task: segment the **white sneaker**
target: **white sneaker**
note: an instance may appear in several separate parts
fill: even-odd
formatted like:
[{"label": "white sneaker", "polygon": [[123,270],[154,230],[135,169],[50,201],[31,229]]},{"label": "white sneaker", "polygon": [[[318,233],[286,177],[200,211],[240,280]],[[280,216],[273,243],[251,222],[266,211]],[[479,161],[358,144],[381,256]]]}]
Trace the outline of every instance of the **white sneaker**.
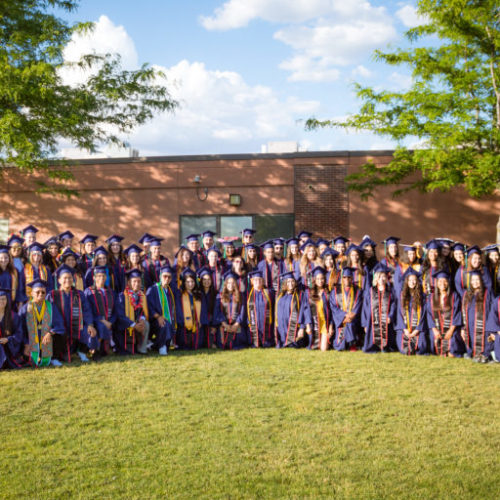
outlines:
[{"label": "white sneaker", "polygon": [[150,341],[148,341],[146,348],[148,350],[149,350],[153,347],[154,343]]},{"label": "white sneaker", "polygon": [[159,355],[164,356],[166,356],[168,353],[166,346],[162,346],[159,350]]},{"label": "white sneaker", "polygon": [[77,353],[79,356],[81,361],[85,363],[90,361],[89,360],[88,357],[83,353],[78,351]]},{"label": "white sneaker", "polygon": [[63,366],[61,362],[60,361],[56,359],[52,359],[50,363],[51,363],[52,366],[57,367],[61,367]]}]

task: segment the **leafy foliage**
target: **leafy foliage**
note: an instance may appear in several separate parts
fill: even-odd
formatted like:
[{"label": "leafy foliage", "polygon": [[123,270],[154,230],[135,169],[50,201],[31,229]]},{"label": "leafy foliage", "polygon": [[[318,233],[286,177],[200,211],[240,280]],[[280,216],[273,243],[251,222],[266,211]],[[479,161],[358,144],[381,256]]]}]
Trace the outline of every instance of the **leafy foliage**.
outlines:
[{"label": "leafy foliage", "polygon": [[[376,167],[373,163],[364,165],[360,172],[349,176],[347,180],[351,190],[359,191],[365,199],[378,187],[384,185],[398,185],[395,195],[414,188],[423,191],[441,190],[446,191],[456,186],[463,186],[472,197],[480,197],[494,193],[500,180],[500,7],[498,0],[419,0],[418,13],[426,20],[425,24],[406,31],[406,36],[412,47],[407,50],[399,49],[391,53],[375,52],[375,59],[394,66],[408,65],[412,72],[412,84],[408,90],[398,92],[382,91],[356,85],[357,95],[363,102],[359,112],[342,121],[309,119],[306,125],[310,130],[325,127],[336,127],[366,131],[390,138],[398,143],[393,159],[388,165]],[[410,137],[419,143],[419,148],[411,152],[402,142]],[[419,41],[425,41],[422,47],[417,45]]]},{"label": "leafy foliage", "polygon": [[[71,194],[75,193],[64,187],[64,181],[73,178],[69,167],[60,161],[57,169],[53,167],[59,141],[64,139],[77,147],[94,153],[100,144],[124,144],[119,136],[148,121],[156,112],[171,111],[178,105],[170,96],[167,88],[158,82],[165,75],[146,65],[135,71],[126,71],[121,68],[119,56],[110,54],[88,54],[75,63],[65,63],[63,56],[64,49],[75,33],[85,33],[92,29],[92,23],[69,24],[54,14],[57,9],[69,12],[75,10],[78,4],[77,0],[11,0],[0,2],[0,174],[5,168],[16,167],[25,172],[42,171],[49,182],[39,181],[41,190]],[[89,76],[84,83],[69,85],[64,83],[60,72],[69,65],[86,70]]]}]

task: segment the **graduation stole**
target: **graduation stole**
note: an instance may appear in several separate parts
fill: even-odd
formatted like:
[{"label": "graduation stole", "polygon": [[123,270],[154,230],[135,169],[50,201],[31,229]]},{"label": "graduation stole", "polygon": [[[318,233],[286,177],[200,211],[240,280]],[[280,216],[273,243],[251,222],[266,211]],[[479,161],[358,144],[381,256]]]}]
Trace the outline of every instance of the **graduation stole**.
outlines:
[{"label": "graduation stole", "polygon": [[82,256],[82,263],[85,271],[86,271],[92,266],[93,258],[93,254],[88,254],[84,253]]},{"label": "graduation stole", "polygon": [[[137,292],[138,298],[137,300],[134,296],[134,292],[127,286],[124,292],[125,302],[125,314],[127,318],[135,322],[137,315],[143,315],[148,319],[148,310],[147,305],[146,298],[145,294],[141,291]],[[129,328],[129,330],[133,330],[133,328]]]},{"label": "graduation stole", "polygon": [[487,290],[485,290],[484,294],[482,307],[478,308],[477,305],[476,298],[474,301],[474,324],[473,333],[474,337],[472,347],[471,344],[471,334],[468,321],[469,317],[468,313],[470,302],[467,306],[463,305],[462,309],[466,331],[467,347],[473,349],[473,356],[484,351],[485,326],[486,314]]},{"label": "graduation stole", "polygon": [[308,261],[305,272],[304,281],[309,289],[313,287],[313,283],[312,274],[314,267],[314,263]]},{"label": "graduation stole", "polygon": [[[172,318],[176,319],[175,318],[175,303],[173,293],[170,287],[168,287],[168,295],[161,283],[156,283],[155,287],[156,286],[161,307],[162,312],[162,316],[168,321],[166,322],[172,323]],[[174,314],[173,317],[170,310],[169,295],[171,299],[174,306]]]},{"label": "graduation stole", "polygon": [[69,324],[70,334],[67,341],[71,343],[76,336],[74,332],[78,332],[78,338],[80,341],[81,333],[83,326],[83,320],[82,303],[80,295],[77,290],[72,289],[69,291],[70,299],[70,310],[65,312],[64,301],[64,293],[62,290],[52,291],[54,303],[60,312],[63,318],[66,329],[67,327],[67,313],[69,312]]},{"label": "graduation stole", "polygon": [[364,280],[366,276],[363,276],[361,272],[357,267],[355,271],[354,270],[353,283],[359,287],[357,288],[363,289],[363,286]]},{"label": "graduation stole", "polygon": [[182,294],[182,301],[181,299],[185,331],[192,333],[198,333],[200,323],[201,311],[201,301],[194,299],[193,295],[185,291]]},{"label": "graduation stole", "polygon": [[265,273],[264,282],[267,289],[272,288],[276,292],[278,291],[279,287],[279,282],[280,272],[278,263],[273,259],[271,266],[271,283],[272,287],[271,288],[268,279],[268,263],[269,262],[265,261]]},{"label": "graduation stole", "polygon": [[[226,318],[228,324],[231,325],[235,323],[238,316],[238,310],[237,306],[240,305],[235,303],[234,299],[233,299],[226,303],[221,300],[220,304],[221,310]],[[222,342],[224,346],[225,346],[229,339],[230,347],[232,342],[236,338],[236,333],[225,331],[227,330],[223,329]]]},{"label": "graduation stole", "polygon": [[151,279],[153,283],[155,283],[159,281],[159,269],[161,268],[162,260],[161,258],[156,261],[152,261],[148,256],[145,256],[144,261],[146,263],[146,267]]},{"label": "graduation stole", "polygon": [[221,285],[222,277],[222,271],[218,264],[215,264],[217,265],[213,268],[209,266],[209,268],[210,272],[211,270],[214,287],[217,290],[219,290]]},{"label": "graduation stole", "polygon": [[[320,320],[319,309],[324,307],[324,298],[328,304],[328,297],[324,289],[317,300],[309,300],[309,304],[312,318],[314,318],[313,325],[313,339],[311,347],[315,349],[319,348],[320,330],[319,328],[320,324]],[[329,321],[329,309],[327,306],[326,310],[326,314],[324,314],[326,326],[328,327]],[[325,312],[325,309],[322,310]]]},{"label": "graduation stole", "polygon": [[[30,283],[36,278],[35,273],[35,267],[29,262],[25,264],[24,270],[25,270],[26,283]],[[38,277],[42,280],[46,282],[48,281],[48,275],[49,273],[45,265],[41,264],[38,268]],[[31,287],[26,286],[27,295],[31,295]]]},{"label": "graduation stole", "polygon": [[15,268],[14,273],[10,274],[11,278],[11,293],[12,303],[14,303],[16,298],[19,275],[17,269],[16,270]]},{"label": "graduation stole", "polygon": [[[420,322],[421,314],[421,304],[417,303],[415,308],[413,299],[412,297],[407,305],[404,309],[404,315],[405,325],[407,329],[411,332],[417,327]],[[402,336],[402,344],[404,349],[405,340],[407,344],[407,349],[408,355],[413,353],[418,347],[419,341],[419,337],[405,338],[404,333]],[[415,309],[416,309],[416,314],[414,314]]]},{"label": "graduation stole", "polygon": [[30,351],[32,360],[37,366],[41,364],[46,366],[53,354],[53,345],[52,338],[47,345],[42,344],[42,339],[47,333],[51,331],[52,315],[52,305],[48,300],[44,300],[43,304],[40,309],[30,300],[27,307],[26,322],[28,333]]},{"label": "graduation stole", "polygon": [[[248,324],[251,334],[251,339],[254,346],[259,347],[259,330],[258,317],[256,305],[256,297],[257,293],[252,286],[247,301]],[[270,340],[271,336],[271,323],[272,305],[269,293],[265,288],[260,291],[264,300],[264,310],[263,341]]]},{"label": "graduation stole", "polygon": [[380,292],[377,288],[371,290],[370,296],[371,300],[371,317],[373,330],[372,337],[372,343],[379,346],[381,350],[387,345],[388,339],[388,318],[390,307],[390,293],[386,288],[382,294]]},{"label": "graduation stole", "polygon": [[429,295],[433,293],[434,292],[436,279],[432,277],[432,274],[435,269],[436,268],[431,266],[427,271],[423,273],[422,280],[422,284],[424,293]]},{"label": "graduation stole", "polygon": [[[290,306],[289,318],[286,335],[285,344],[286,345],[290,344],[296,341],[296,339],[298,328],[298,320],[300,308],[300,304],[301,294],[299,295],[295,290],[292,295],[292,298]],[[278,298],[276,302],[276,325],[278,325],[278,302],[284,295]]]},{"label": "graduation stole", "polygon": [[96,308],[97,313],[99,316],[103,316],[106,320],[112,315],[112,311],[114,306],[114,296],[110,288],[105,288],[103,294],[102,290],[98,289],[93,285],[90,289],[92,294]]},{"label": "graduation stole", "polygon": [[450,328],[452,320],[452,316],[454,308],[454,302],[455,298],[452,294],[451,306],[448,311],[442,309],[438,311],[435,311],[434,306],[434,302],[431,297],[431,311],[433,319],[439,330],[441,335],[441,339],[435,341],[436,354],[443,356],[447,354],[449,350],[449,341],[444,338],[445,334],[445,330],[448,330]]}]

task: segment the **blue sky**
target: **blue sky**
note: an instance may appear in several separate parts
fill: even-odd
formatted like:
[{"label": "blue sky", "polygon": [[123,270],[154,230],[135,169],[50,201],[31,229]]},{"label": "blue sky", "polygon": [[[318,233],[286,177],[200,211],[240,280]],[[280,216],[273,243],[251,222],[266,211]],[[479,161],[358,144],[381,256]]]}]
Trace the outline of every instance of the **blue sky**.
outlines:
[{"label": "blue sky", "polygon": [[[297,141],[302,150],[363,150],[392,148],[394,144],[382,137],[331,130],[307,132],[302,121],[312,116],[323,118],[341,117],[358,109],[352,86],[353,81],[380,88],[404,88],[410,81],[404,68],[388,67],[372,61],[373,49],[404,45],[403,31],[416,24],[415,2],[364,0],[191,0],[184,2],[167,0],[117,1],[83,0],[77,12],[64,16],[69,19],[94,21],[97,27],[89,39],[74,39],[67,52],[68,61],[88,51],[115,51],[122,55],[124,67],[132,69],[145,62],[160,68],[167,74],[167,85],[182,105],[175,114],[159,116],[126,138],[143,155],[248,153],[262,151],[262,146],[272,141]],[[83,156],[66,144],[62,144],[64,155]],[[83,77],[66,74],[69,80]],[[102,154],[114,154],[104,148]]]}]

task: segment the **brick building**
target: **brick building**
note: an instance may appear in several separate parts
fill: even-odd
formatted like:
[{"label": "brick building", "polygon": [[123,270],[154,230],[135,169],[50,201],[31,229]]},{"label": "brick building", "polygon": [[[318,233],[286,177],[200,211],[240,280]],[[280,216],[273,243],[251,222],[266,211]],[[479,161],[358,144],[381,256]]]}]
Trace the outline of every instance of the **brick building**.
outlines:
[{"label": "brick building", "polygon": [[222,236],[235,236],[242,227],[255,227],[259,241],[278,235],[288,237],[303,229],[313,230],[315,238],[344,234],[356,242],[366,233],[379,242],[389,235],[401,236],[403,242],[425,241],[434,236],[448,236],[456,240],[483,245],[495,241],[497,223],[500,212],[500,197],[494,196],[480,200],[471,199],[462,190],[428,194],[411,193],[393,200],[390,189],[381,189],[370,201],[362,201],[358,195],[346,191],[345,176],[367,161],[384,164],[391,159],[391,151],[348,152],[333,151],[277,154],[257,154],[159,157],[83,160],[73,167],[75,179],[71,186],[80,192],[80,198],[71,200],[48,194],[35,195],[37,175],[25,176],[14,169],[6,171],[0,187],[1,193],[0,217],[3,223],[0,239],[32,222],[42,230],[39,240],[69,228],[79,237],[88,232],[100,235],[103,239],[113,233],[123,234],[129,244],[146,231],[165,238],[166,253],[170,254],[187,234],[204,229],[212,229]]}]

